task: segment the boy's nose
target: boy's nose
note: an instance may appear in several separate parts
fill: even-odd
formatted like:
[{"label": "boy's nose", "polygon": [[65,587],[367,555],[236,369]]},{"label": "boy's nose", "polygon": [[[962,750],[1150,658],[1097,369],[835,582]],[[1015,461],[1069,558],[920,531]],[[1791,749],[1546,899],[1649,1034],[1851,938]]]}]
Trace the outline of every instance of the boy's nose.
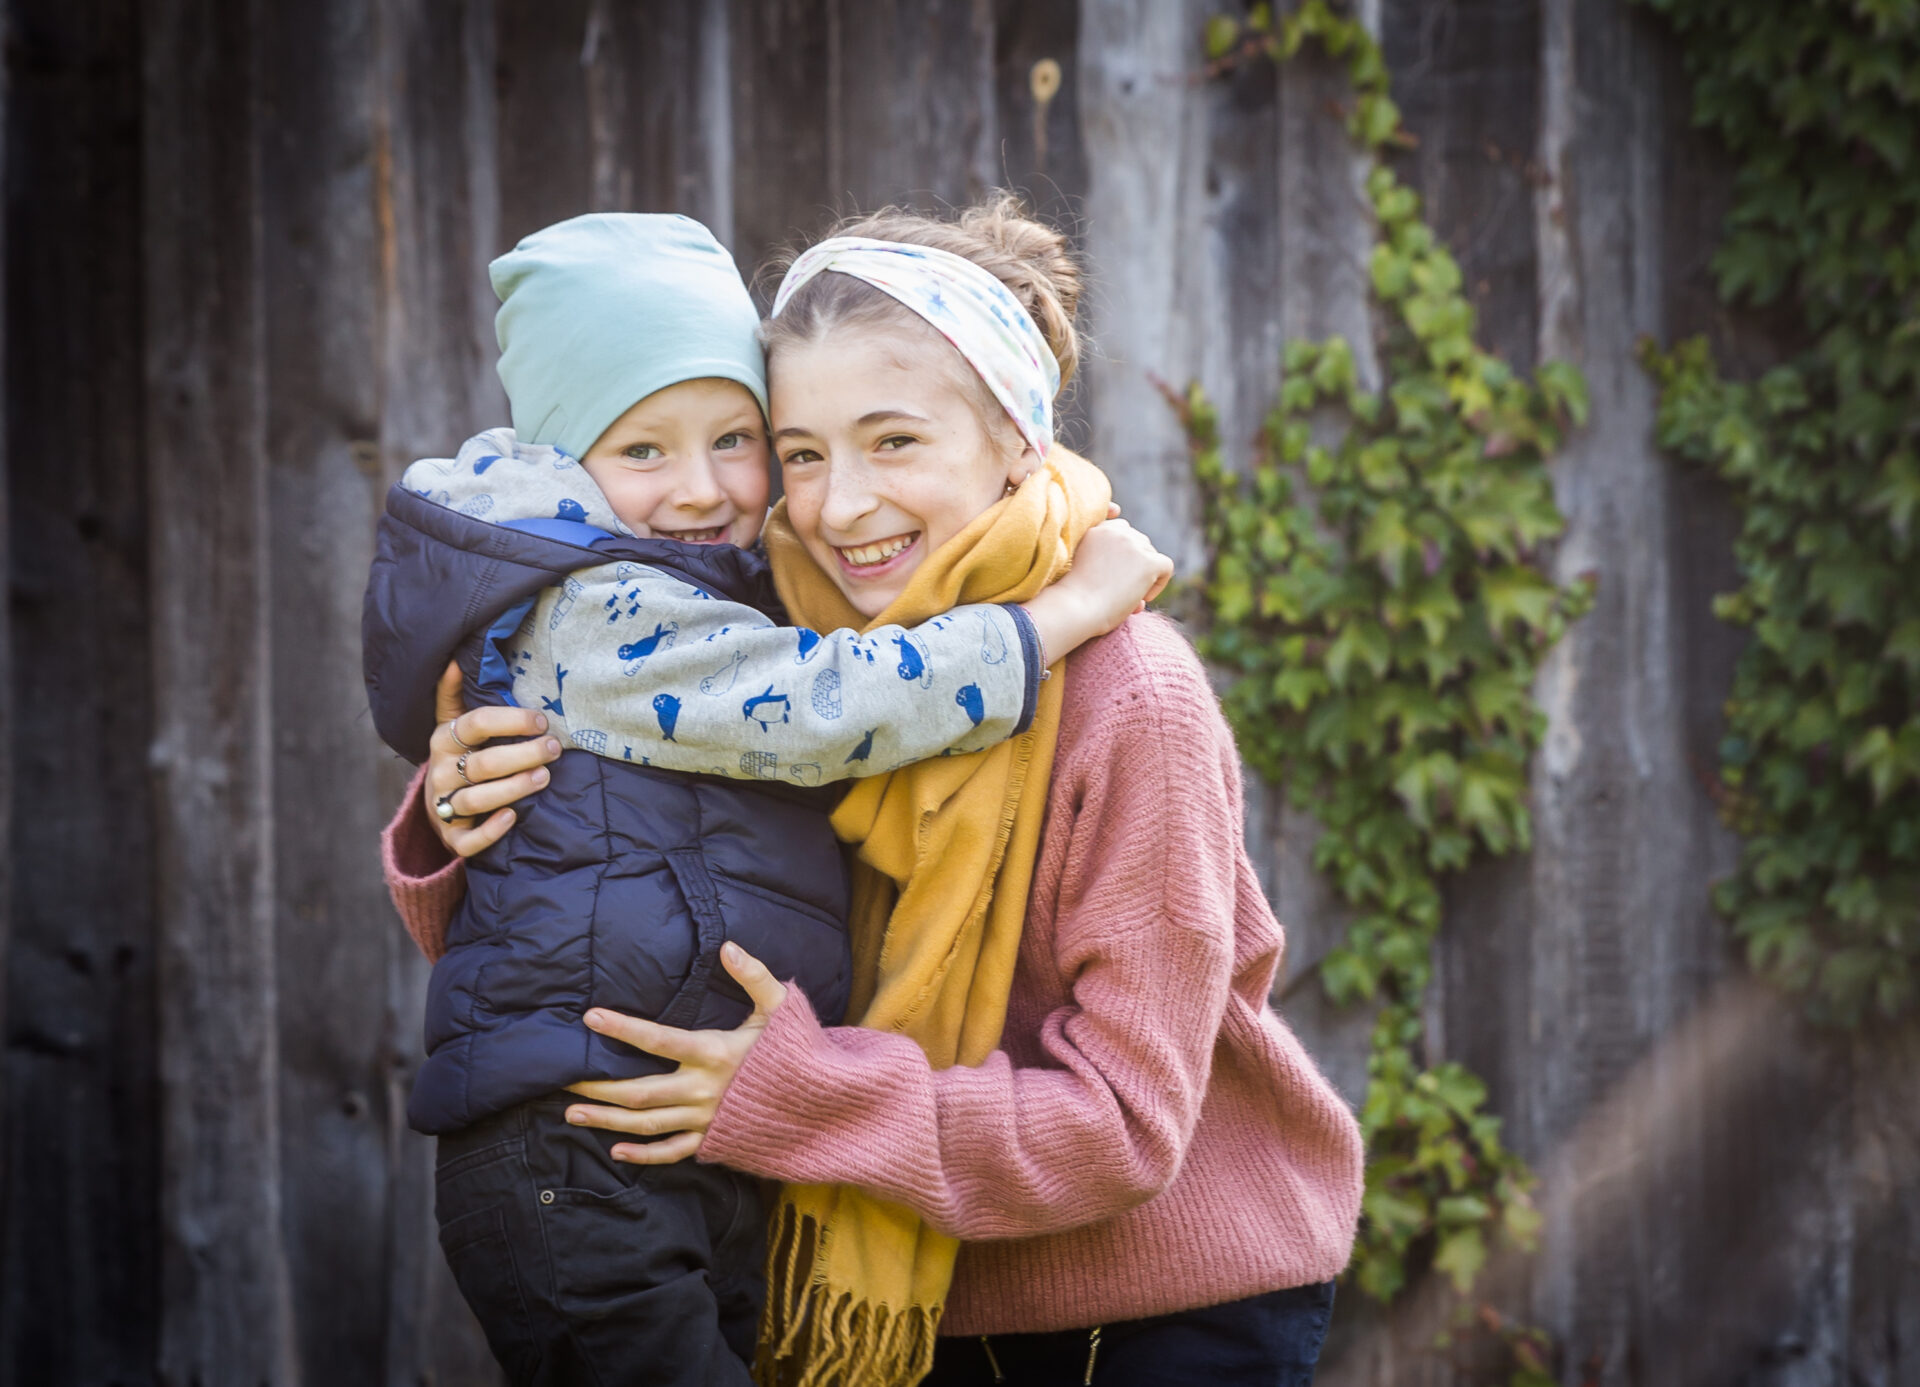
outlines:
[{"label": "boy's nose", "polygon": [[676,497],[676,504],[685,509],[694,510],[707,510],[716,506],[725,498],[711,466],[706,460],[702,459],[691,464],[683,473],[681,486]]}]

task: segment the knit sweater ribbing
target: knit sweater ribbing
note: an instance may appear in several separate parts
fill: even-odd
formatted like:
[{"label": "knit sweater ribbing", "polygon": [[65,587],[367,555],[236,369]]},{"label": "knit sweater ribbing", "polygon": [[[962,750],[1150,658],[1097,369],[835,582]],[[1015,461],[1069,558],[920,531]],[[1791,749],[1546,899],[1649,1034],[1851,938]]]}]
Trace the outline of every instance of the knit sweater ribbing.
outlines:
[{"label": "knit sweater ribbing", "polygon": [[[1158,618],[1138,618],[1072,655],[1047,819],[1001,1049],[979,1067],[932,1071],[912,1040],[850,1027],[822,1028],[797,989],[778,1010],[724,1097],[700,1157],[778,1179],[858,1182],[964,1240],[942,1331],[951,1335],[1043,1331],[1163,1313],[1329,1278],[1349,1259],[1361,1190],[1361,1139],[1353,1117],[1267,1001],[1284,942],[1243,846],[1239,759],[1198,660],[1174,628]],[[417,790],[386,837],[389,883],[411,933],[429,950],[460,890],[418,834],[427,830]]]}]

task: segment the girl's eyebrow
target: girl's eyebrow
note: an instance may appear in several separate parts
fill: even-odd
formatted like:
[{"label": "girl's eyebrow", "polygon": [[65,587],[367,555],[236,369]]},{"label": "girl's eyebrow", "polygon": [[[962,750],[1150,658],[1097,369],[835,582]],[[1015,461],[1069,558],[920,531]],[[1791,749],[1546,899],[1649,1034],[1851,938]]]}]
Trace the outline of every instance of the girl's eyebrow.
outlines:
[{"label": "girl's eyebrow", "polygon": [[[893,421],[903,421],[925,425],[933,422],[928,418],[901,409],[884,409],[869,412],[855,421],[855,427],[862,428]],[[813,436],[812,430],[798,425],[777,430],[772,436],[777,441],[796,436]]]}]

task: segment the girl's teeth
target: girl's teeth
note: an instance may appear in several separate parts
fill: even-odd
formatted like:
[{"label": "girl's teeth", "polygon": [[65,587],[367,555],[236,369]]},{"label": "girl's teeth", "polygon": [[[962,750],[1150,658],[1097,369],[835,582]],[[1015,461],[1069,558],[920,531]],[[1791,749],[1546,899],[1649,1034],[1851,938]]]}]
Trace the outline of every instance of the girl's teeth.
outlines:
[{"label": "girl's teeth", "polygon": [[840,552],[849,564],[856,567],[872,566],[886,561],[907,549],[918,538],[917,533],[897,537],[871,545],[842,548]]},{"label": "girl's teeth", "polygon": [[668,532],[673,539],[684,542],[707,542],[717,538],[723,533],[725,526],[696,530],[689,530],[674,532]]}]

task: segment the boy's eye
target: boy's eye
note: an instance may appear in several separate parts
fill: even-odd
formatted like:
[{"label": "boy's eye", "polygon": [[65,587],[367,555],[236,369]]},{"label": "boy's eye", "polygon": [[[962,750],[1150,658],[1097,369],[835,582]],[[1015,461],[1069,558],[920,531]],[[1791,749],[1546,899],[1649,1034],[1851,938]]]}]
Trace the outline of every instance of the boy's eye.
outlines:
[{"label": "boy's eye", "polygon": [[629,458],[641,461],[656,460],[664,456],[663,450],[656,445],[644,443],[631,445],[623,450],[623,455]]},{"label": "boy's eye", "polygon": [[817,451],[809,449],[799,449],[781,458],[782,466],[789,467],[820,460],[821,456]]},{"label": "boy's eye", "polygon": [[878,442],[878,447],[883,450],[893,450],[919,442],[915,436],[903,434],[895,434],[883,438]]},{"label": "boy's eye", "polygon": [[746,445],[750,438],[746,433],[739,431],[734,431],[723,435],[715,441],[715,448],[724,451],[729,451]]}]

